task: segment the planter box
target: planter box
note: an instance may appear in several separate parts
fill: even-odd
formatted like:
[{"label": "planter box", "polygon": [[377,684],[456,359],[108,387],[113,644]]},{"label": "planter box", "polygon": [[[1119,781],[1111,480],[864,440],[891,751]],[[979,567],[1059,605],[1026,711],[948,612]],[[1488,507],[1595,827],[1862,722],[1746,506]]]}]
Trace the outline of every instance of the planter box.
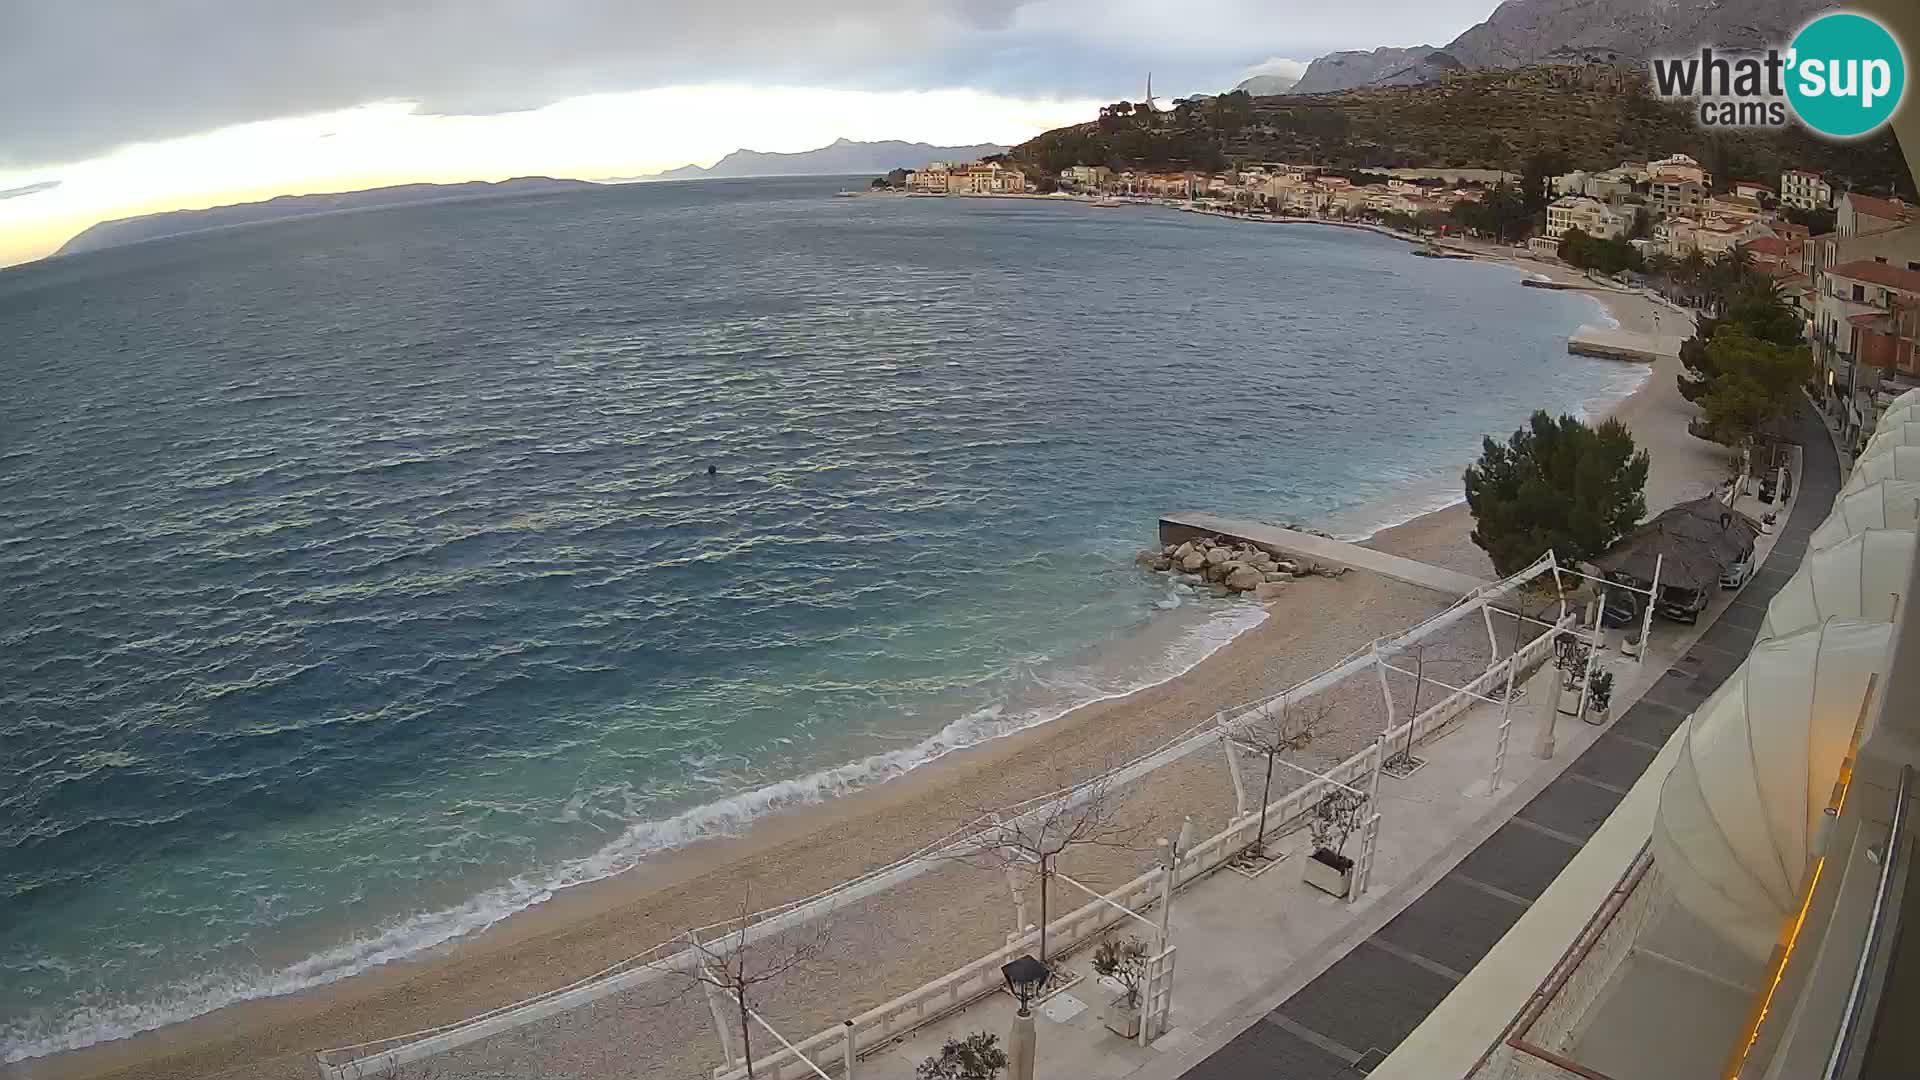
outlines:
[{"label": "planter box", "polygon": [[1103,1012],[1102,1020],[1109,1030],[1122,1037],[1131,1040],[1138,1036],[1141,1022],[1142,1010],[1139,1005],[1128,1005],[1124,995],[1117,995],[1111,999]]},{"label": "planter box", "polygon": [[1345,898],[1349,893],[1355,864],[1353,860],[1326,850],[1317,850],[1303,863],[1302,878],[1306,883],[1332,896]]}]

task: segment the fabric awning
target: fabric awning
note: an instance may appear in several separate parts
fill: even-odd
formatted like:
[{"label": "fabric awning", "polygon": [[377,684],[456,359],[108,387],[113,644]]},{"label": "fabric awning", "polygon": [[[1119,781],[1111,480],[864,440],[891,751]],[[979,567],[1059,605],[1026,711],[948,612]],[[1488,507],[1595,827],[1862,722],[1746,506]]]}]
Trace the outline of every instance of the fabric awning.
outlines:
[{"label": "fabric awning", "polygon": [[1822,819],[1850,745],[1870,675],[1882,668],[1893,627],[1887,622],[1835,620],[1757,644],[1747,660],[1691,718],[1678,760],[1664,782],[1652,836],[1653,857],[1680,904],[1704,924],[1757,959],[1765,959],[1798,906],[1821,835]]},{"label": "fabric awning", "polygon": [[1901,529],[1910,531],[1920,528],[1920,480],[1881,480],[1839,497],[1829,517],[1809,536],[1808,545],[1810,551],[1830,546],[1869,528]]},{"label": "fabric awning", "polygon": [[1770,601],[1759,634],[1761,641],[1816,626],[1830,618],[1889,620],[1894,616],[1900,593],[1906,588],[1915,549],[1915,532],[1868,528],[1836,544],[1808,552],[1796,572]]},{"label": "fabric awning", "polygon": [[1920,422],[1889,421],[1884,416],[1861,457],[1871,456],[1879,448],[1903,446],[1920,446]]},{"label": "fabric awning", "polygon": [[1884,446],[1870,455],[1864,455],[1857,460],[1842,490],[1843,496],[1860,490],[1875,482],[1888,479],[1909,480],[1920,480],[1920,446]]}]

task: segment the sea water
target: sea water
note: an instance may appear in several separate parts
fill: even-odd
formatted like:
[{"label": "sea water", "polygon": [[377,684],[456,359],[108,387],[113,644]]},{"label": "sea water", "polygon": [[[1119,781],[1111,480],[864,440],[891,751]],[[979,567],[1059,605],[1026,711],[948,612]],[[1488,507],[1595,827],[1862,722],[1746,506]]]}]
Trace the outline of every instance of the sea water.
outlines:
[{"label": "sea water", "polygon": [[1507,266],[1411,258],[1404,244],[1366,232],[1016,200],[831,198],[841,179],[664,184],[356,213],[158,241],[0,273],[0,1061],[36,1056],[331,980],[480,929],[565,887],[635,867],[650,855],[901,774],[941,755],[1178,674],[1263,617],[1254,605],[1193,595],[1133,568],[1161,513],[1184,508],[1366,531],[1452,499],[1484,433],[1510,432],[1537,406],[1573,411],[1624,393],[1643,369],[1567,356],[1566,335],[1598,316],[1589,298],[1521,287]]}]

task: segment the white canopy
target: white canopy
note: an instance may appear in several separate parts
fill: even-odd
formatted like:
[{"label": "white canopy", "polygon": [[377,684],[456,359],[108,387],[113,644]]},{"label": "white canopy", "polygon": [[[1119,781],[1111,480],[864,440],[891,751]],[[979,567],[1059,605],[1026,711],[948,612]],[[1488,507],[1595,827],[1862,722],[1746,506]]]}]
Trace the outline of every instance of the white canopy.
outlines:
[{"label": "white canopy", "polygon": [[1820,823],[1850,743],[1869,677],[1882,667],[1892,628],[1890,623],[1837,620],[1757,644],[1749,658],[1691,718],[1679,758],[1664,783],[1651,839],[1655,861],[1686,911],[1759,960],[1766,957],[1797,908],[1820,834]]},{"label": "white canopy", "polygon": [[1920,399],[1890,406],[1882,415],[1876,426],[1876,431],[1895,424],[1920,422]]},{"label": "white canopy", "polygon": [[1837,500],[1831,513],[1813,532],[1808,541],[1809,551],[1830,546],[1869,528],[1886,528],[1912,531],[1920,526],[1920,480],[1881,480],[1843,495]]},{"label": "white canopy", "polygon": [[1915,532],[1868,528],[1831,546],[1809,551],[1797,571],[1770,602],[1758,635],[1762,641],[1815,626],[1830,618],[1889,620],[1895,615],[1896,595],[1905,590],[1915,551]]},{"label": "white canopy", "polygon": [[1843,495],[1857,491],[1877,481],[1887,479],[1920,480],[1920,446],[1883,446],[1857,460],[1842,490]]},{"label": "white canopy", "polygon": [[1873,455],[1878,448],[1894,446],[1920,446],[1920,422],[1907,422],[1883,418],[1863,453],[1863,457]]}]

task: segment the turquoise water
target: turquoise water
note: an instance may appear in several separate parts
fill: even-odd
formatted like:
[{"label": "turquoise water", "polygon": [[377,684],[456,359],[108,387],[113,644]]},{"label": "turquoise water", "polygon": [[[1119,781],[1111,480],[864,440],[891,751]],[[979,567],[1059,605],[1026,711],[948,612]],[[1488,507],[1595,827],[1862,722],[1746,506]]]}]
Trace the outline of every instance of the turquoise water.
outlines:
[{"label": "turquoise water", "polygon": [[[1023,201],[831,199],[840,180],[687,183],[364,213],[164,241],[0,272],[0,356],[11,386],[0,416],[0,1060],[36,1056],[333,979],[472,931],[552,894],[765,813],[875,783],[939,755],[1179,673],[1260,618],[1257,608],[1183,593],[1131,567],[1161,512],[1184,507],[1366,531],[1450,500],[1483,432],[1508,432],[1540,403],[1575,409],[1624,393],[1641,370],[1567,356],[1566,334],[1598,316],[1589,299],[1516,287],[1517,270],[1410,258],[1403,244],[1365,233]],[[1156,664],[1111,662],[1111,645],[1145,640]]]}]

